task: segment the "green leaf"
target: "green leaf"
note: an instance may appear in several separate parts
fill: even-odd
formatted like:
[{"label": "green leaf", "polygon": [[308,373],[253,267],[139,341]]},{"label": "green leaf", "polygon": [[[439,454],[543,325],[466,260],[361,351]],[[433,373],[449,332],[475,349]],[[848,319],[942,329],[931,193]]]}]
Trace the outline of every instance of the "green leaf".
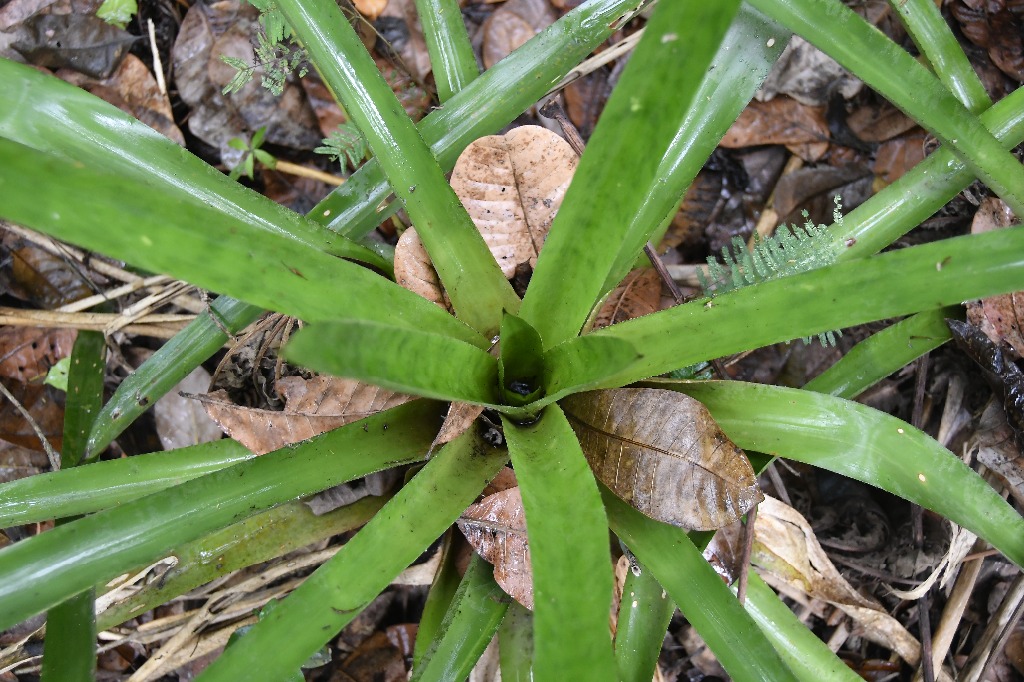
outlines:
[{"label": "green leaf", "polygon": [[946,307],[924,312],[907,318],[875,334],[856,345],[831,367],[804,385],[803,389],[851,399],[885,377],[892,374],[922,355],[940,346],[952,337],[944,319],[962,317],[962,309],[958,307]]},{"label": "green leaf", "polygon": [[[237,645],[214,662],[197,678],[202,682],[234,682],[240,679],[275,682],[331,639],[442,533],[474,499],[508,459],[503,451],[491,448],[482,442],[474,431],[470,430],[441,449],[398,494],[329,561],[318,569],[284,600],[267,618],[256,625]],[[254,667],[251,662],[258,659],[261,665]]]},{"label": "green leaf", "polygon": [[829,330],[912,313],[1024,288],[1024,264],[1018,256],[1024,249],[1024,228],[1011,228],[978,235],[955,238],[823,268],[810,272],[749,287],[708,300],[700,300],[598,330],[589,336],[625,339],[644,351],[644,356],[627,369],[601,385],[606,387],[626,384],[689,364]]},{"label": "green leaf", "polygon": [[60,360],[51,367],[47,373],[44,384],[50,385],[62,391],[67,392],[68,374],[71,360],[70,355]]},{"label": "green leaf", "polygon": [[[547,349],[577,335],[598,298],[634,215],[646,199],[648,188],[659,181],[659,164],[689,110],[689,106],[740,4],[738,0],[722,0],[714,3],[671,2],[658,4],[638,47],[607,104],[553,224],[538,262],[520,314],[537,330]],[[587,226],[588,239],[580,239],[578,226]]]},{"label": "green leaf", "polygon": [[[595,481],[570,425],[559,408],[551,404],[533,424],[519,425],[503,416],[504,432],[521,490],[529,540],[534,590],[534,675],[541,680],[614,680],[616,676],[607,621],[613,582],[608,543],[607,524]],[[572,636],[567,636],[566,623],[572,623]]]},{"label": "green leaf", "polygon": [[308,325],[293,336],[284,350],[284,356],[290,361],[327,374],[353,378],[396,391],[441,399],[495,405],[498,383],[498,362],[486,352],[469,344],[438,334],[410,330],[373,322],[343,321]]},{"label": "green leaf", "polygon": [[365,269],[264,229],[220,210],[220,204],[205,205],[123,175],[108,174],[90,162],[71,162],[0,138],[0,190],[5,198],[0,207],[1,216],[152,271],[168,273],[193,283],[310,321],[335,318],[342,314],[393,321],[401,325],[447,333],[456,338],[486,346],[487,341],[431,303]]},{"label": "green leaf", "polygon": [[615,653],[621,682],[650,682],[654,677],[655,671],[671,618],[675,610],[675,604],[651,572],[638,563],[631,562],[630,570],[626,575],[619,609],[615,643]]},{"label": "green leaf", "polygon": [[437,430],[431,426],[441,418],[437,403],[413,401],[322,435],[315,439],[246,461],[115,508],[99,512],[0,550],[0,629],[7,628],[78,593],[135,567],[145,565],[164,555],[170,549],[270,507],[382,469],[423,458]]},{"label": "green leaf", "polygon": [[417,666],[413,668],[410,682],[461,680],[467,678],[497,630],[512,599],[494,581],[492,566],[474,553],[434,641]]},{"label": "green leaf", "polygon": [[336,5],[329,3],[314,4],[297,0],[278,0],[281,11],[317,66],[323,78],[363,134],[397,196],[401,200],[430,256],[458,317],[485,336],[492,337],[498,330],[503,310],[517,312],[520,302],[489,251],[482,237],[447,181],[442,170],[354,30]]},{"label": "green leaf", "polygon": [[738,680],[770,680],[774,682],[797,680],[754,622],[688,536],[681,529],[651,520],[628,505],[602,485],[601,492],[612,529],[629,547],[664,587],[731,677]]},{"label": "green leaf", "polygon": [[422,28],[440,101],[442,105],[479,75],[479,69],[462,14],[458,0],[416,0],[416,9]]},{"label": "green leaf", "polygon": [[534,329],[522,319],[510,313],[506,312],[502,319],[499,365],[500,384],[504,400],[507,404],[519,406],[529,403],[543,395],[544,366],[542,345],[540,337]]},{"label": "green leaf", "polygon": [[1018,566],[1024,565],[1024,519],[983,479],[933,439],[903,421],[852,401],[803,390],[734,382],[671,383],[658,381],[656,386],[681,391],[699,400],[708,408],[723,431],[740,447],[800,461],[873,485],[933,511],[987,540]]},{"label": "green leaf", "polygon": [[499,631],[499,655],[502,680],[506,682],[533,682],[532,668],[533,650],[533,614],[523,606],[513,601],[510,605]]},{"label": "green leaf", "polygon": [[634,345],[621,339],[587,335],[559,345],[545,353],[545,383],[547,394],[542,404],[553,402],[573,393],[589,390],[606,381],[612,376],[628,368],[643,357]]},{"label": "green leaf", "polygon": [[96,16],[110,24],[118,27],[124,29],[131,20],[132,16],[138,12],[138,8],[136,0],[105,0],[96,11]]}]

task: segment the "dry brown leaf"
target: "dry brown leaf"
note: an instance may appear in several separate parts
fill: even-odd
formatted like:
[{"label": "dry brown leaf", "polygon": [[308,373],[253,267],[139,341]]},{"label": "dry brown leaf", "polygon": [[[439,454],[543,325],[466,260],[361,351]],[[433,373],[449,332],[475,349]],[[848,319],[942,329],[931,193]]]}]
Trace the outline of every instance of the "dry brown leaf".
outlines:
[{"label": "dry brown leaf", "polygon": [[480,556],[493,565],[495,581],[511,596],[528,609],[532,610],[534,601],[531,563],[527,539],[526,522],[520,490],[516,487],[490,495],[467,509],[456,523],[470,544]]},{"label": "dry brown leaf", "polygon": [[926,157],[925,145],[929,136],[923,131],[917,130],[883,142],[877,149],[873,169],[875,175],[885,184],[892,184]]},{"label": "dry brown leaf", "polygon": [[543,29],[555,21],[555,16],[547,0],[509,0],[492,14],[483,26],[484,37],[482,49],[482,56],[485,68],[489,68],[518,48]]},{"label": "dry brown leaf", "polygon": [[[0,254],[4,260],[9,262],[9,266],[0,269],[0,281],[10,294],[46,309],[52,309],[94,294],[89,282],[84,280],[80,270],[70,265],[62,258],[4,229],[3,236],[3,248]],[[5,225],[0,220],[0,229]]]},{"label": "dry brown leaf", "polygon": [[[1019,356],[1024,356],[1024,336],[1021,331],[1024,320],[1024,292],[1013,292],[983,299],[980,303],[972,302],[967,305],[967,320],[976,325],[997,345],[1003,343],[1010,345]],[[998,197],[990,197],[983,200],[976,213],[972,222],[971,233],[976,234],[1010,226],[1016,222],[1012,210]]]},{"label": "dry brown leaf", "polygon": [[700,171],[687,190],[682,202],[657,250],[661,254],[668,248],[692,249],[703,243],[705,226],[710,223],[716,207],[722,196],[724,175],[720,172],[710,170],[706,168]]},{"label": "dry brown leaf", "polygon": [[75,330],[65,329],[44,329],[29,327],[0,327],[0,376],[23,382],[28,382],[46,375],[54,364],[71,353],[76,334]]},{"label": "dry brown leaf", "polygon": [[318,376],[308,380],[297,377],[285,377],[278,381],[278,390],[286,401],[285,411],[277,411],[249,408],[233,404],[223,390],[199,397],[208,413],[230,437],[240,442],[255,454],[263,454],[309,438],[411,400],[413,396],[397,393],[351,379]]},{"label": "dry brown leaf", "polygon": [[414,228],[409,228],[403,233],[395,247],[394,263],[395,281],[401,286],[444,308],[448,308],[440,280],[427,252]]},{"label": "dry brown leaf", "polygon": [[595,475],[621,498],[649,517],[690,530],[715,530],[736,521],[762,498],[752,467],[743,452],[727,438],[701,403],[681,393],[652,388],[626,388],[577,394],[563,400],[562,405]]},{"label": "dry brown leaf", "polygon": [[655,312],[660,309],[661,287],[661,278],[653,268],[640,268],[630,272],[622,282],[614,289],[609,294],[597,315],[593,326],[594,330]]},{"label": "dry brown leaf", "polygon": [[720,143],[725,148],[740,148],[757,145],[778,144],[786,145],[793,153],[810,162],[820,159],[828,149],[830,136],[824,108],[807,106],[787,97],[779,97],[767,102],[752,101],[744,110]]},{"label": "dry brown leaf", "polygon": [[866,142],[882,142],[907,132],[917,126],[916,122],[901,111],[886,101],[875,104],[866,104],[855,109],[846,119],[846,124],[856,137]]},{"label": "dry brown leaf", "polygon": [[863,87],[863,83],[854,77],[834,60],[799,36],[793,36],[788,45],[757,93],[758,100],[769,100],[778,95],[787,95],[806,105],[822,105],[826,103],[830,92],[838,91],[846,99],[852,98]]},{"label": "dry brown leaf", "polygon": [[440,430],[435,438],[431,448],[433,450],[446,444],[465,432],[482,413],[484,406],[455,401],[450,404],[449,409]]},{"label": "dry brown leaf", "polygon": [[538,126],[522,126],[502,136],[489,136],[478,139],[462,152],[452,173],[451,185],[466,208],[507,278],[512,278],[518,265],[525,264],[533,265],[572,178],[579,159],[568,144],[556,134]]},{"label": "dry brown leaf", "polygon": [[[15,398],[29,413],[54,449],[59,452],[62,448],[65,393],[47,385],[36,383],[24,383],[5,379],[4,384]],[[30,424],[8,399],[0,396],[0,439],[34,450],[42,450],[43,446]]]},{"label": "dry brown leaf", "polygon": [[0,442],[0,483],[5,483],[41,473],[49,469],[50,463],[45,453],[4,442]]},{"label": "dry brown leaf", "polygon": [[[391,40],[388,51],[397,54],[403,68],[419,83],[423,83],[432,70],[428,51],[417,12],[413,0],[384,0],[380,17],[390,17],[393,22],[381,36]],[[383,0],[362,0],[366,5],[380,4]]]},{"label": "dry brown leaf", "polygon": [[753,561],[786,583],[815,598],[821,599],[843,610],[861,626],[865,637],[894,651],[910,665],[916,665],[920,659],[921,649],[919,642],[894,618],[889,615],[877,602],[862,595],[843,578],[820,546],[810,525],[796,510],[771,497],[765,497],[759,506],[755,527]]}]

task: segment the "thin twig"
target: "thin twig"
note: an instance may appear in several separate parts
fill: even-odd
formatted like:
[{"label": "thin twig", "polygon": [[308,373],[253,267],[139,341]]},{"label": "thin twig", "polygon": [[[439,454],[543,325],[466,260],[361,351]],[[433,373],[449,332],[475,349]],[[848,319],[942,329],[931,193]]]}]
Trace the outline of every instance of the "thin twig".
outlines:
[{"label": "thin twig", "polygon": [[0,390],[3,394],[24,417],[39,439],[48,457],[52,469],[57,472],[60,468],[61,458],[49,442],[38,424],[28,411],[7,388],[1,381],[0,384]]},{"label": "thin twig", "polygon": [[[932,662],[932,637],[930,617],[931,600],[927,591],[917,602],[921,647],[921,674],[924,682],[934,682],[935,677]],[[924,412],[924,399],[927,386],[928,366],[929,355],[926,353],[919,358],[916,365],[915,388],[912,412],[912,425],[919,429],[923,428]],[[919,554],[922,550],[924,542],[923,531],[923,511],[919,505],[911,504],[914,547]]]},{"label": "thin twig", "polygon": [[742,606],[745,602],[749,575],[749,567],[751,559],[754,540],[757,511],[758,507],[755,504],[747,513],[747,517],[743,533],[744,543],[741,556],[740,567],[740,574],[738,578],[737,589],[737,599]]},{"label": "thin twig", "polygon": [[317,169],[310,168],[297,164],[282,160],[276,160],[272,169],[287,174],[314,179],[333,186],[340,186],[345,182],[345,178],[341,178]]}]

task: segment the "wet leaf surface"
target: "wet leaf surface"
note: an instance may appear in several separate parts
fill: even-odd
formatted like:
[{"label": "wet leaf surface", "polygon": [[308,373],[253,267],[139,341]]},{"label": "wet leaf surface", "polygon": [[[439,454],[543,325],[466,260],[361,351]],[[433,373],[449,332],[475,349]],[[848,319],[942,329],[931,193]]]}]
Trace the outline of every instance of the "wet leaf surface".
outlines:
[{"label": "wet leaf surface", "polygon": [[628,388],[578,394],[565,399],[561,403],[595,475],[618,496],[649,517],[690,530],[714,530],[734,522],[761,499],[754,472],[744,453],[725,436],[702,404],[682,394],[658,389]]}]

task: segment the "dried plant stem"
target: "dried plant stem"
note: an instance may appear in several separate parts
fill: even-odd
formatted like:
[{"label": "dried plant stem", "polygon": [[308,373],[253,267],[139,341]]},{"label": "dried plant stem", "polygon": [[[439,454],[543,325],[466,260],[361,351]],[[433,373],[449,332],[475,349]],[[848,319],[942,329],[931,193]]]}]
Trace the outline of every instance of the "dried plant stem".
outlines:
[{"label": "dried plant stem", "polygon": [[[5,307],[0,307],[0,325],[63,328],[103,331],[121,319],[121,314],[48,311],[44,310],[29,310]],[[144,315],[128,324],[119,327],[120,331],[159,338],[171,338],[186,325],[195,319],[194,315],[175,314]]]},{"label": "dried plant stem", "polygon": [[280,172],[302,177],[305,177],[320,181],[333,186],[340,186],[345,182],[345,178],[340,178],[329,173],[297,164],[282,160],[276,160],[273,169]]},{"label": "dried plant stem", "polygon": [[0,383],[0,391],[24,417],[39,439],[48,457],[51,467],[55,472],[60,469],[61,458],[49,442],[38,424],[28,411],[17,399],[1,381]]}]

